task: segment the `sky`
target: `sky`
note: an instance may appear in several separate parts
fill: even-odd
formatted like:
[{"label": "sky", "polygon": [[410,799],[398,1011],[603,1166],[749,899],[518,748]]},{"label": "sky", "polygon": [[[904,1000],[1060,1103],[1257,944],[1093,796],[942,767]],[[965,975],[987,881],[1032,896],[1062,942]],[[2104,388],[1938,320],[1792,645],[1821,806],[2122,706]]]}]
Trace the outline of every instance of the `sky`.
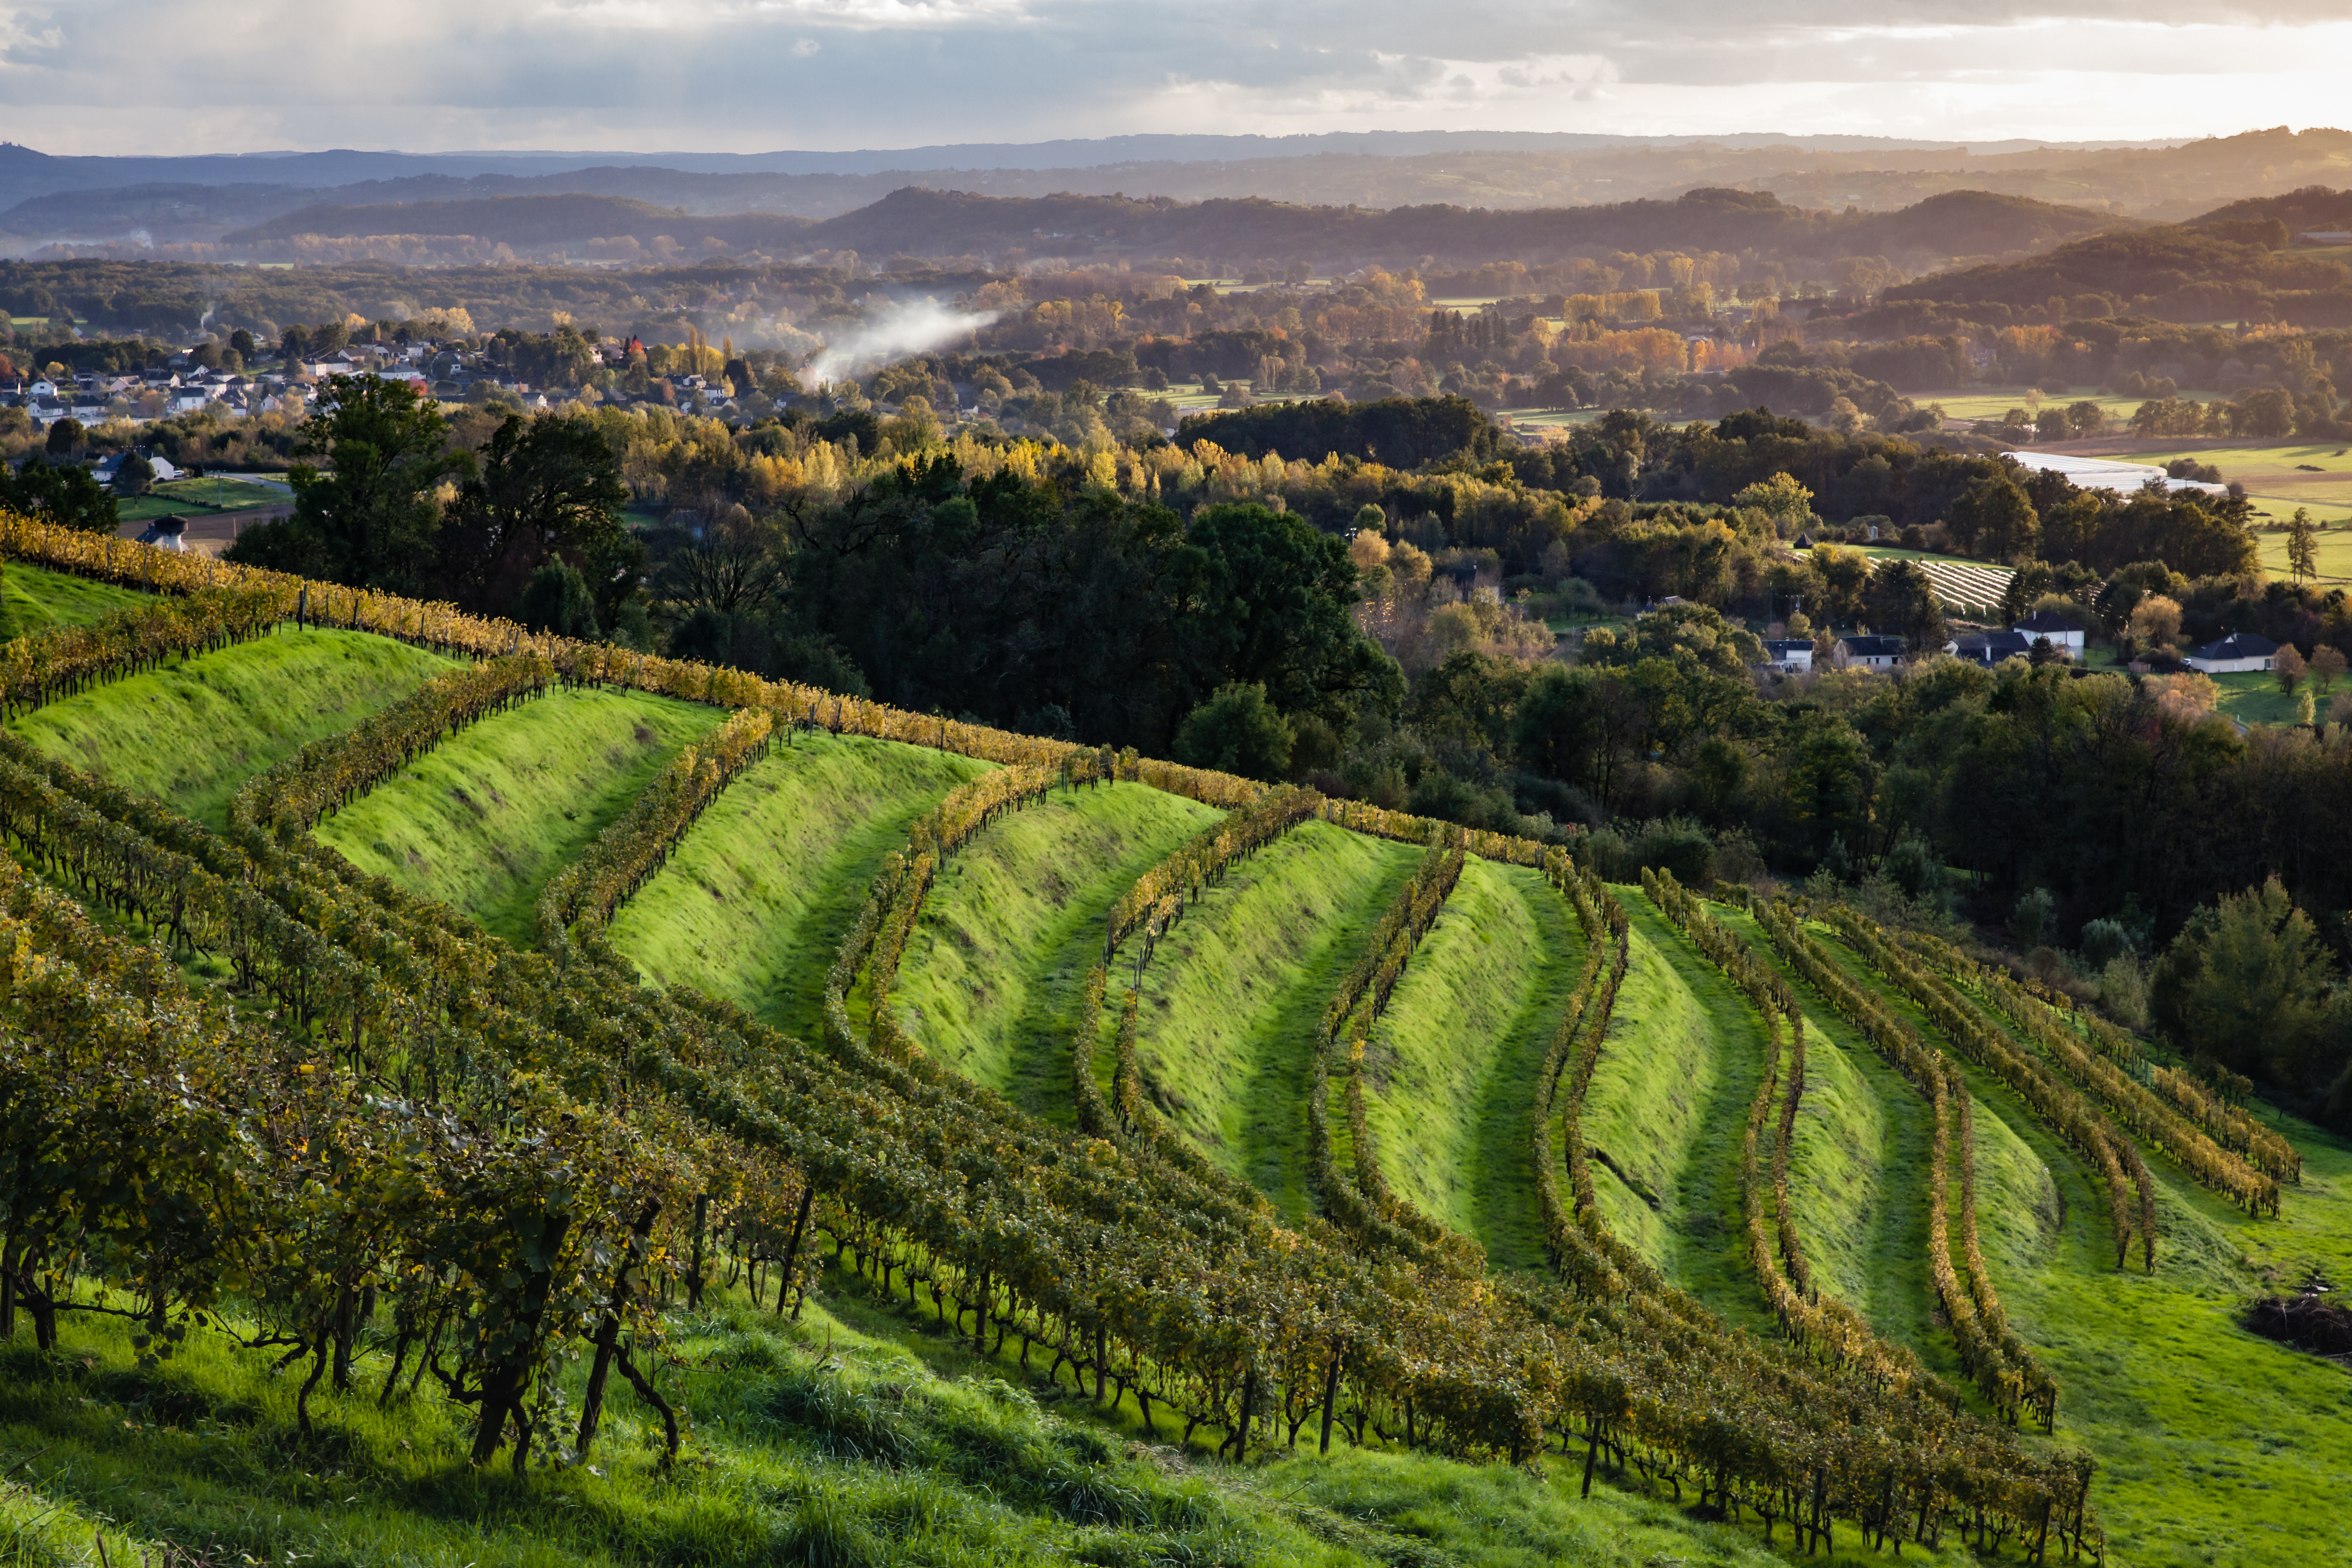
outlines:
[{"label": "sky", "polygon": [[689,151],[880,148],[1161,132],[1287,133],[1377,129],[1526,130],[1658,134],[1843,132],[1940,139],[2133,139],[2221,134],[2266,126],[2351,125],[2352,6],[2344,0],[1787,0],[1745,6],[1699,0],[1516,0],[1499,5],[1423,0],[0,0],[0,137],[55,153],[151,153],[335,148]]}]

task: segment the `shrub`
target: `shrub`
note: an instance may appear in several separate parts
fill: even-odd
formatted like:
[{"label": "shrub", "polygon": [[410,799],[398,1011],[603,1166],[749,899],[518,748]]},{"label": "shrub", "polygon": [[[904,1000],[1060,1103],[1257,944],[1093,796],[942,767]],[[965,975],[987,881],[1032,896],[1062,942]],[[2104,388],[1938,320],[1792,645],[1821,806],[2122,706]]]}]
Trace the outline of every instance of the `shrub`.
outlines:
[{"label": "shrub", "polygon": [[2046,889],[2035,888],[2029,890],[2021,897],[2011,914],[2010,927],[2013,940],[2021,949],[2030,950],[2041,945],[2050,927],[2054,912],[2054,900]]},{"label": "shrub", "polygon": [[1284,779],[1289,769],[1293,742],[1291,727],[1268,700],[1263,684],[1234,682],[1186,715],[1174,742],[1174,760],[1188,766],[1225,772],[1272,783]]}]

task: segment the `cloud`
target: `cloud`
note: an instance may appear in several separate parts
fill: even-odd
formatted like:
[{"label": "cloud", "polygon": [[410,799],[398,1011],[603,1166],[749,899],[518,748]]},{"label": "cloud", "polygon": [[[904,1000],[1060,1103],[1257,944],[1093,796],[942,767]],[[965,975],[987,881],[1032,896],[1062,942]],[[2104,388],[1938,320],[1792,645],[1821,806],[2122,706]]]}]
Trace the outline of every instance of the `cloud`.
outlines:
[{"label": "cloud", "polygon": [[[1262,132],[1428,128],[1703,133],[1769,129],[1952,137],[2147,137],[2344,121],[2338,63],[2352,58],[2343,0],[1983,0],[1964,9],[1928,0],[1794,0],[1744,11],[1698,0],[1525,0],[1446,8],[1414,0],[1202,0],[1179,7],[1129,0],[0,0],[0,135],[56,153],[222,151],[333,146],[751,151],[1034,140],[1146,132]],[[207,97],[187,84],[251,79],[255,59],[268,60],[268,90]]]}]

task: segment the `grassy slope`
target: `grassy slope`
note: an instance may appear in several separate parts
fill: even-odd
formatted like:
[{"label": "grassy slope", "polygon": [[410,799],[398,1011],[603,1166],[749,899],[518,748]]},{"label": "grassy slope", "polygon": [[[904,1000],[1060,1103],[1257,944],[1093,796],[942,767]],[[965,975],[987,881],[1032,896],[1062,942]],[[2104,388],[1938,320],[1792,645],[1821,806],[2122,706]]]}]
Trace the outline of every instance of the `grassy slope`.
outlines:
[{"label": "grassy slope", "polygon": [[1031,1110],[1057,1121],[1069,1121],[1070,1052],[1077,1006],[1086,974],[1100,956],[1104,918],[1111,903],[1153,864],[1222,815],[1212,807],[1139,784],[1055,793],[1045,801],[998,821],[950,862],[936,881],[904,960],[896,1001],[902,1022],[931,1054]]},{"label": "grassy slope", "polygon": [[885,855],[904,846],[908,825],[955,786],[991,764],[914,746],[822,734],[782,746],[728,787],[698,821],[668,864],[625,904],[610,929],[611,939],[656,984],[686,984],[736,1003],[796,1035],[813,1038],[818,1024],[824,976]]},{"label": "grassy slope", "polygon": [[[1745,1257],[1737,1161],[1747,1109],[1763,1070],[1764,1036],[1757,1011],[1655,909],[1638,887],[1613,889],[1633,921],[1631,961],[1588,1097],[1582,1126],[1595,1158],[1594,1181],[1605,1219],[1667,1276],[1733,1321],[1761,1329],[1771,1322]],[[1604,1152],[1630,1185],[1599,1159]]]},{"label": "grassy slope", "polygon": [[1544,1261],[1543,1228],[1527,1156],[1527,1131],[1537,1070],[1565,1006],[1582,956],[1583,942],[1564,899],[1537,871],[1472,858],[1443,913],[1406,971],[1368,1048],[1368,1120],[1380,1139],[1383,1173],[1399,1192],[1436,1220],[1478,1238],[1498,1266],[1535,1268]]},{"label": "grassy slope", "polygon": [[[260,639],[96,688],[12,721],[12,727],[50,753],[129,787],[149,792],[215,827],[223,824],[228,800],[247,779],[310,742],[341,732],[453,665],[440,656],[386,638],[341,631],[281,629]],[[23,569],[11,564],[7,578],[13,585]]]},{"label": "grassy slope", "polygon": [[112,612],[147,602],[149,595],[10,560],[0,576],[0,638],[26,635],[58,625],[88,625]]},{"label": "grassy slope", "polygon": [[1927,1101],[1820,997],[1780,963],[1768,938],[1746,912],[1715,906],[1716,918],[1790,980],[1800,999],[1807,1030],[1807,1088],[1801,1103],[1790,1163],[1790,1201],[1817,1283],[1867,1318],[1879,1332],[1911,1346],[1939,1369],[1951,1371],[1948,1344],[1931,1327],[1927,1261],[1927,1194],[1923,1176],[1929,1158],[1932,1118]]},{"label": "grassy slope", "polygon": [[[1005,1363],[991,1364],[833,1276],[795,1323],[753,1310],[737,1289],[704,1313],[672,1315],[674,1361],[658,1374],[691,1426],[687,1463],[665,1478],[652,1465],[657,1425],[617,1380],[590,1464],[512,1479],[503,1462],[478,1474],[464,1464],[467,1413],[428,1394],[375,1405],[389,1347],[365,1341],[352,1394],[313,1395],[319,1435],[306,1445],[293,1428],[296,1378],[269,1373],[276,1352],[237,1352],[201,1331],[160,1373],[139,1373],[119,1321],[68,1316],[59,1355],[41,1359],[19,1342],[0,1355],[0,1522],[15,1564],[48,1568],[110,1563],[192,1561],[543,1568],[791,1563],[950,1564],[1189,1563],[1369,1568],[1384,1563],[1454,1561],[1474,1568],[1669,1563],[1703,1568],[1763,1568],[1780,1560],[1746,1534],[1602,1486],[1580,1502],[1574,1466],[1553,1466],[1549,1476],[1382,1452],[1286,1458],[1248,1471],[1135,1442],[1118,1420]],[[908,1462],[888,1467],[845,1451],[861,1427],[908,1444]],[[557,1438],[568,1440],[584,1368],[561,1360]]]},{"label": "grassy slope", "polygon": [[[1138,1049],[1139,1069],[1177,1123],[1225,1171],[1254,1183],[1293,1215],[1310,1208],[1306,1100],[1313,1031],[1338,983],[1360,954],[1368,930],[1402,885],[1423,851],[1310,822],[1234,868],[1166,938],[1145,974]],[[1117,974],[1106,1029],[1115,1018],[1120,982]]]},{"label": "grassy slope", "polygon": [[472,915],[492,932],[520,942],[531,941],[534,900],[549,875],[582,851],[599,831],[629,805],[679,749],[725,719],[722,710],[636,693],[559,690],[470,727],[321,825],[317,836],[367,871],[385,875],[418,894],[448,902]]},{"label": "grassy slope", "polygon": [[[2352,1384],[2340,1370],[2250,1334],[2238,1325],[2246,1300],[2263,1290],[2292,1289],[2315,1263],[2340,1283],[2352,1268],[2352,1144],[2289,1118],[2272,1118],[2306,1155],[2305,1185],[2289,1191],[2279,1221],[2249,1221],[2151,1152],[2147,1161],[2160,1185],[2158,1273],[2116,1270],[2105,1199],[2079,1160],[1998,1082],[1969,1068],[1985,1189],[1979,1203],[1990,1266],[2014,1323],[2062,1383],[2059,1437],[2086,1445],[2102,1461],[2096,1500],[2110,1531],[2110,1561],[2133,1566],[2314,1561],[2352,1552],[2352,1527],[2340,1510],[2341,1455],[2352,1443]],[[1832,950],[1857,978],[1891,996],[1856,956],[1831,941]]]}]

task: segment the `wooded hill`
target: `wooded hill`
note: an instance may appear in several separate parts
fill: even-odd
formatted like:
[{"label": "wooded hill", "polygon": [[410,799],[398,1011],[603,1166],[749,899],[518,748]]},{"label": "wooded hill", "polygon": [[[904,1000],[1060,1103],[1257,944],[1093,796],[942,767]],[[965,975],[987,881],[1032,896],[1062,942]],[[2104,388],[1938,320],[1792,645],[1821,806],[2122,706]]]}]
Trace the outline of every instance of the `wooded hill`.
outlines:
[{"label": "wooded hill", "polygon": [[1662,248],[1738,251],[1818,262],[1849,256],[1883,257],[1907,269],[1939,265],[1958,257],[2013,257],[2131,222],[2105,214],[1984,192],[1945,193],[1895,212],[1835,211],[1790,205],[1769,194],[1709,186],[1671,199],[1505,211],[1448,205],[1389,208],[1298,205],[1254,197],[1185,203],[1172,198],[1068,195],[1009,197],[908,186],[860,209],[817,223],[777,214],[694,215],[623,195],[539,195],[360,205],[317,204],[223,236],[224,255],[271,258],[302,239],[457,236],[530,250],[626,236],[646,244],[666,235],[690,254],[719,246],[780,256],[850,249],[868,258],[986,258],[1017,250],[1030,256],[1172,260],[1238,258],[1341,270],[1370,265],[1411,266],[1428,257],[1452,266]]},{"label": "wooded hill", "polygon": [[627,237],[647,243],[665,234],[686,242],[716,237],[731,247],[766,249],[791,245],[810,224],[803,218],[766,213],[700,217],[626,196],[569,194],[511,195],[469,200],[431,201],[368,205],[314,205],[223,237],[228,246],[257,247],[307,235],[344,237],[388,235],[468,236],[519,247],[540,247],[603,237]]},{"label": "wooded hill", "polygon": [[2290,195],[2234,203],[2185,224],[2077,238],[2035,258],[1944,273],[1884,289],[1880,306],[1938,306],[1948,318],[2006,325],[2014,312],[2043,310],[2057,300],[2067,315],[2090,317],[2137,314],[2180,323],[2240,319],[2315,327],[2352,324],[2352,249],[2339,255],[2290,247],[2294,233],[2314,227],[2340,226],[2352,218],[2352,193],[2315,188]]}]

